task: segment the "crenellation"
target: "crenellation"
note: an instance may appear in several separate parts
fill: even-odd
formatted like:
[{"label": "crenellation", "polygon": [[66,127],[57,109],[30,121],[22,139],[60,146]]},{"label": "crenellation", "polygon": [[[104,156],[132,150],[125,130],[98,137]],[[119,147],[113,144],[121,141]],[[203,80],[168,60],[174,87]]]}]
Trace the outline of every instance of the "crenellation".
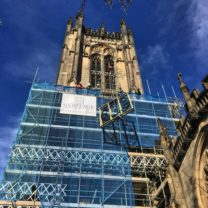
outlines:
[{"label": "crenellation", "polygon": [[[62,54],[57,82],[57,83],[67,85],[75,85],[82,81],[84,87],[93,81],[93,76],[97,76],[97,73],[91,72],[92,68],[92,58],[95,54],[99,55],[101,71],[98,79],[95,87],[99,84],[101,90],[109,91],[112,90],[112,92],[116,90],[122,89],[127,92],[130,91],[136,91],[138,90],[143,93],[142,81],[133,40],[133,35],[130,29],[127,30],[126,24],[124,20],[121,21],[121,32],[110,32],[106,30],[104,24],[101,24],[99,29],[86,28],[83,23],[83,16],[82,12],[79,12],[76,17],[76,22],[74,27],[71,17],[68,21],[64,43],[64,48]],[[106,57],[112,57],[113,63],[105,64]],[[106,71],[111,64],[114,70]],[[109,88],[111,89],[104,89]]]},{"label": "crenellation", "polygon": [[119,32],[113,32],[98,30],[99,29],[95,30],[94,30],[91,28],[86,28],[84,31],[84,35],[89,36],[97,37],[97,38],[106,40],[110,39],[108,40],[121,40],[121,33]]},{"label": "crenellation", "polygon": [[[20,202],[25,206],[32,203],[38,207],[42,204],[47,206],[82,207],[110,207],[207,208],[208,204],[208,81],[208,74],[202,81],[203,91],[201,92],[197,89],[190,91],[182,78],[182,74],[178,74],[180,88],[185,100],[186,117],[182,116],[178,119],[182,101],[156,98],[151,96],[143,96],[142,80],[132,32],[123,18],[120,24],[120,32],[111,32],[106,29],[103,22],[99,28],[95,29],[85,27],[82,10],[77,13],[75,23],[70,17],[67,24],[57,80],[57,84],[40,83],[35,80],[31,88],[16,140],[12,148],[11,157],[5,172],[5,177],[0,186],[2,199],[11,201],[0,201],[0,206],[3,202],[16,207]],[[62,111],[62,106],[73,106],[72,110],[68,113]],[[88,111],[92,106],[95,112],[93,117]],[[24,200],[32,200],[24,204]],[[77,113],[74,107],[79,107]],[[66,104],[64,99],[71,102]],[[13,195],[15,200],[11,199]]]},{"label": "crenellation", "polygon": [[[188,88],[180,77],[180,85],[186,101],[187,110],[187,114],[185,118],[181,117],[178,123],[177,129],[178,135],[177,141],[172,142],[167,151],[172,152],[174,160],[174,167],[178,174],[180,180],[181,188],[184,194],[187,207],[207,208],[208,204],[207,193],[208,193],[207,184],[207,155],[208,144],[207,140],[208,130],[208,112],[207,91],[206,87],[201,93],[199,90],[195,89],[189,94]],[[172,180],[174,177],[170,173]],[[175,184],[174,180],[171,181]],[[178,206],[182,208],[182,205]]]}]

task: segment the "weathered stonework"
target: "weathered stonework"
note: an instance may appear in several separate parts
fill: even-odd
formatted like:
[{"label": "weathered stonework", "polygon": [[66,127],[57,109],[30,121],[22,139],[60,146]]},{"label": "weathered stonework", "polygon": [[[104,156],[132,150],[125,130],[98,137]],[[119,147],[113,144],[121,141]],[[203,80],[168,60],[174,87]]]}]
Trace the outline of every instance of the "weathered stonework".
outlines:
[{"label": "weathered stonework", "polygon": [[[167,135],[163,133],[160,138],[168,163],[170,180],[169,181],[169,188],[178,186],[178,189],[173,189],[172,193],[175,197],[175,205],[178,205],[178,207],[197,208],[208,208],[208,136],[208,90],[207,86],[208,82],[208,75],[203,79],[202,84],[204,89],[201,93],[196,89],[190,94],[188,88],[183,81],[181,75],[179,77],[180,87],[186,101],[185,108],[187,112],[187,116],[180,119],[177,129],[178,131],[178,136],[177,140],[174,144],[169,140]],[[183,197],[183,201],[178,201],[178,194]],[[163,130],[161,127],[161,133]]]},{"label": "weathered stonework", "polygon": [[139,67],[132,33],[129,29],[127,32],[126,24],[124,20],[121,21],[121,32],[117,32],[109,33],[105,29],[103,24],[100,29],[95,31],[95,30],[89,28],[85,28],[83,24],[83,17],[82,12],[79,12],[76,18],[76,23],[74,27],[71,19],[68,21],[64,43],[61,61],[57,78],[57,83],[61,85],[67,86],[77,85],[80,81],[84,87],[91,83],[91,79],[90,72],[92,67],[91,62],[92,55],[96,54],[100,56],[101,60],[101,80],[100,87],[102,91],[105,91],[105,74],[104,57],[109,55],[113,57],[114,61],[115,79],[116,91],[121,88],[125,91],[136,90],[140,90],[143,94],[143,89]]}]

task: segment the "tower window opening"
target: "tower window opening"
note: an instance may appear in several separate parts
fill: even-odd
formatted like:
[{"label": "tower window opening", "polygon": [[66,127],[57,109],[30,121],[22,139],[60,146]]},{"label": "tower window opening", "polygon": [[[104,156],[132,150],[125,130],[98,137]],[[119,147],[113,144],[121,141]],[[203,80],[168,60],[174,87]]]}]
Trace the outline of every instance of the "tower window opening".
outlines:
[{"label": "tower window opening", "polygon": [[108,89],[112,90],[115,89],[115,76],[114,63],[113,56],[109,55],[108,55],[104,57],[105,69],[105,88]]},{"label": "tower window opening", "polygon": [[93,56],[92,54],[91,61],[91,86],[94,87],[98,87],[100,86],[101,78],[101,60],[99,55],[98,54],[94,54]]}]

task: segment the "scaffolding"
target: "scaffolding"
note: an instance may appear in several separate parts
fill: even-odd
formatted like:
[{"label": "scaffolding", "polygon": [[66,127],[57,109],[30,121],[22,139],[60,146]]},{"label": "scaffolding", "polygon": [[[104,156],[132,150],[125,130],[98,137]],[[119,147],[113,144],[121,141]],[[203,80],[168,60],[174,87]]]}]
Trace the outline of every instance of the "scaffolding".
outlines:
[{"label": "scaffolding", "polygon": [[[50,83],[39,83],[33,82],[21,121],[16,139],[12,147],[9,161],[5,171],[4,177],[0,185],[0,207],[4,205],[12,207],[59,207],[107,208],[150,207],[167,207],[170,196],[167,183],[166,174],[167,163],[161,147],[154,145],[159,136],[157,121],[158,117],[166,124],[169,135],[173,136],[177,135],[174,123],[178,121],[177,117],[173,118],[170,109],[174,102],[166,98],[158,98],[130,93],[128,97],[134,110],[129,110],[125,117],[125,125],[129,123],[133,124],[134,128],[127,128],[126,132],[122,130],[122,120],[116,120],[114,128],[111,126],[106,128],[105,132],[100,128],[99,111],[97,111],[97,118],[88,116],[60,114],[60,110],[61,102],[63,93],[67,93],[92,96],[96,96],[97,100],[97,106],[101,106],[110,101],[109,97],[102,96],[99,90],[91,89],[82,89],[49,84]],[[112,133],[116,134],[117,141],[111,138]],[[130,145],[126,145],[126,136],[128,136]]]}]

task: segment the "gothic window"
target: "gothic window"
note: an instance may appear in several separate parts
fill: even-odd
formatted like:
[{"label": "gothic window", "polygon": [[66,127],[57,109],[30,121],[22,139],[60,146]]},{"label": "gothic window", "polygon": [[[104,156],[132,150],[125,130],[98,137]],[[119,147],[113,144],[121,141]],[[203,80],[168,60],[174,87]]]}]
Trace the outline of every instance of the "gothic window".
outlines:
[{"label": "gothic window", "polygon": [[101,60],[99,55],[97,54],[93,54],[91,58],[91,86],[93,87],[97,87],[99,86],[100,88],[101,78]]},{"label": "gothic window", "polygon": [[114,65],[114,61],[113,56],[109,55],[108,55],[104,57],[105,69],[105,88],[108,89],[115,89],[115,76]]}]

